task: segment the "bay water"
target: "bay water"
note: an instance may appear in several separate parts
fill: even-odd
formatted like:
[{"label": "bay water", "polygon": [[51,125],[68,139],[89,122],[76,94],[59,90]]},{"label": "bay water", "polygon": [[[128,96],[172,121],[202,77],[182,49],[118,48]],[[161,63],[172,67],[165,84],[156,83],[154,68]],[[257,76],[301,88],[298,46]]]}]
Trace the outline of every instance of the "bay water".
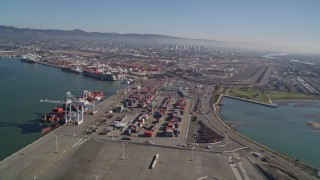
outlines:
[{"label": "bay water", "polygon": [[319,167],[320,163],[320,129],[315,129],[307,125],[307,121],[315,121],[320,122],[320,101],[280,101],[274,102],[279,105],[277,108],[269,107],[252,103],[225,97],[222,98],[223,105],[220,113],[223,120],[234,124],[234,128],[241,134],[255,141],[287,156],[297,159],[312,166]]},{"label": "bay water", "polygon": [[40,99],[63,100],[67,91],[76,96],[80,95],[85,90],[100,91],[104,92],[106,98],[117,92],[117,82],[102,81],[86,77],[80,74],[77,74],[61,71],[61,69],[38,64],[33,64],[22,62],[18,59],[6,59],[2,58],[0,61],[0,122],[0,161],[22,148],[43,136],[40,132],[39,121],[39,117],[46,113],[50,112],[53,107],[59,106],[59,104],[40,103]]},{"label": "bay water", "polygon": [[[64,100],[65,93],[68,91],[75,95],[79,95],[85,90],[103,91],[107,98],[117,91],[117,82],[102,81],[85,77],[80,74],[75,74],[61,71],[60,69],[38,64],[31,64],[22,62],[18,59],[0,59],[0,93],[1,97],[0,104],[0,161],[8,156],[43,136],[40,132],[39,121],[39,117],[45,113],[50,112],[52,108],[59,105],[44,103],[40,103],[40,99]],[[238,132],[253,140],[281,153],[297,159],[308,164],[318,167],[320,164],[320,131],[312,128],[306,125],[306,121],[320,121],[320,101],[277,101],[278,107],[274,108],[251,103],[225,97],[222,100],[223,107],[220,113],[224,120],[237,124],[234,127]]]}]

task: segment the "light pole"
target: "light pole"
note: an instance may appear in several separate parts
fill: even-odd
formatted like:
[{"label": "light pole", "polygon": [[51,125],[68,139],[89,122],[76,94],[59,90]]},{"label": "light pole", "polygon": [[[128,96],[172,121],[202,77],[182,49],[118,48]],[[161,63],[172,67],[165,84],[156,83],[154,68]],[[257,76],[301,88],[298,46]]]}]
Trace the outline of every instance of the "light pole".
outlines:
[{"label": "light pole", "polygon": [[98,177],[98,175],[94,175],[96,179],[97,180],[98,180],[99,175]]},{"label": "light pole", "polygon": [[125,142],[122,142],[123,146],[122,150],[123,148],[122,155],[122,160],[124,160],[124,155],[125,157],[124,152],[124,146]]},{"label": "light pole", "polygon": [[111,130],[111,131],[112,141],[113,139],[113,130]]},{"label": "light pole", "polygon": [[231,144],[230,145],[230,150],[234,149],[232,147],[232,142],[230,141],[232,141],[226,134],[227,143]]},{"label": "light pole", "polygon": [[196,136],[192,136],[194,137],[194,141],[193,146],[191,149],[192,153],[191,160],[192,162],[194,158],[193,155],[194,157],[194,152],[193,152],[195,148],[196,144]]},{"label": "light pole", "polygon": [[54,136],[56,137],[56,153],[58,153],[58,135]]},{"label": "light pole", "polygon": [[195,148],[194,147],[191,149],[192,151],[191,161],[193,161],[194,157],[194,152],[193,152]]}]

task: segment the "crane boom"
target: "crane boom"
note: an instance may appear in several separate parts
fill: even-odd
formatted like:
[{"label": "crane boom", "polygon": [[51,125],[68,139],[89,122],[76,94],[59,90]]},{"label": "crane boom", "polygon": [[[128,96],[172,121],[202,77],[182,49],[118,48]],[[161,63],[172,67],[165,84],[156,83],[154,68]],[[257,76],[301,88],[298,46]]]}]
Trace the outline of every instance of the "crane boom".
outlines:
[{"label": "crane boom", "polygon": [[55,100],[43,99],[39,101],[42,103],[47,103],[60,104],[64,104],[65,110],[65,123],[71,122],[75,122],[77,124],[81,124],[83,121],[83,116],[85,109],[90,109],[94,112],[95,111],[97,107],[94,103],[89,103],[91,102],[87,101],[87,97],[89,92],[88,90],[85,90],[83,96],[84,99],[78,99],[73,95],[69,92],[66,92],[65,99],[65,101]]}]

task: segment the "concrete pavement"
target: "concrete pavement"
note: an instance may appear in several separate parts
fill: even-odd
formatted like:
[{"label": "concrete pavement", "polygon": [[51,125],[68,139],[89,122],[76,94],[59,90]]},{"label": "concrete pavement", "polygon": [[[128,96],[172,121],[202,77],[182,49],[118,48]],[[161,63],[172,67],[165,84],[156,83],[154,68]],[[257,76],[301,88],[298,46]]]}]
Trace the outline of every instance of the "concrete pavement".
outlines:
[{"label": "concrete pavement", "polygon": [[[89,125],[93,123],[93,115],[86,115],[83,125],[75,126],[66,125],[57,129],[35,142],[0,162],[0,169],[1,179],[108,179],[197,179],[205,177],[213,177],[219,179],[236,179],[230,167],[227,154],[219,153],[212,151],[206,151],[199,149],[192,150],[188,148],[177,147],[179,141],[185,141],[185,136],[179,136],[182,138],[172,138],[170,143],[170,138],[166,138],[160,143],[161,137],[155,140],[157,145],[144,144],[139,141],[132,143],[123,144],[117,140],[112,140],[108,137],[99,136],[95,134],[85,134],[83,133]],[[106,111],[125,96],[120,93],[99,105],[99,110],[94,116],[95,121],[105,114]],[[243,168],[248,172],[248,176],[252,179],[264,179],[251,164],[243,164]],[[154,169],[149,169],[152,158],[155,154],[160,154],[159,159]],[[187,128],[187,123],[184,123],[183,128]],[[188,100],[188,109],[191,104]],[[122,158],[124,151],[124,161]],[[186,117],[190,115],[186,114]]]}]

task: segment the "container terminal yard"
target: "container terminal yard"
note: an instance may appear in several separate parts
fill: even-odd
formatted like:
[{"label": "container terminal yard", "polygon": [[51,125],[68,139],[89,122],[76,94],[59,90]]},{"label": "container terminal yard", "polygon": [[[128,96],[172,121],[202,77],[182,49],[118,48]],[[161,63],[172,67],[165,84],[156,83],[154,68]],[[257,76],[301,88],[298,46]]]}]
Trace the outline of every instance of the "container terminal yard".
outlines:
[{"label": "container terminal yard", "polygon": [[[73,103],[67,104],[71,101],[62,101],[70,112],[65,114],[63,125],[58,128],[48,130],[45,136],[0,162],[0,173],[2,179],[235,179],[239,180],[246,179],[317,179],[313,169],[266,148],[240,135],[227,126],[220,118],[217,106],[212,104],[215,93],[215,85],[200,85],[180,79],[167,77],[159,79],[138,79],[131,84],[127,84],[115,94],[95,106],[80,104],[80,99],[74,98]],[[61,112],[65,110],[57,108],[52,111]],[[96,92],[94,98],[102,97]]]},{"label": "container terminal yard", "polygon": [[[121,45],[113,44],[102,52],[98,44],[94,51],[80,49],[72,51],[46,47],[48,51],[26,50],[11,52],[16,56],[22,56],[22,63],[36,63],[49,66],[90,78],[102,80],[115,81],[123,87],[118,93],[104,100],[102,94],[94,89],[82,90],[83,94],[72,94],[75,92],[66,92],[66,99],[55,100],[43,99],[38,103],[54,103],[58,105],[41,118],[42,131],[45,136],[0,162],[0,175],[6,179],[200,179],[317,179],[317,169],[303,164],[295,159],[288,158],[240,135],[224,123],[219,116],[219,100],[215,102],[220,92],[218,87],[253,87],[263,91],[268,90],[285,91],[314,95],[319,95],[319,79],[317,66],[270,58],[265,58],[260,54],[243,54],[239,52],[215,49],[173,49],[166,46],[140,47],[129,53]],[[297,71],[302,65],[305,70],[303,72]]]}]

